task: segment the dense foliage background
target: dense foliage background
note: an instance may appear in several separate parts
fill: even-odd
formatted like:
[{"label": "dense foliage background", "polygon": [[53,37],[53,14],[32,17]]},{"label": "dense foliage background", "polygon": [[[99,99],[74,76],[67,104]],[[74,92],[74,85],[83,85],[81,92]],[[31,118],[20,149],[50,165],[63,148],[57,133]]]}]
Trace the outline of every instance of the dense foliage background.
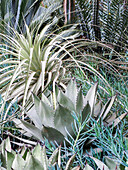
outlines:
[{"label": "dense foliage background", "polygon": [[0,144],[0,165],[2,169],[49,169],[97,169],[113,170],[118,169],[128,169],[128,4],[127,0],[34,0],[0,0]]}]

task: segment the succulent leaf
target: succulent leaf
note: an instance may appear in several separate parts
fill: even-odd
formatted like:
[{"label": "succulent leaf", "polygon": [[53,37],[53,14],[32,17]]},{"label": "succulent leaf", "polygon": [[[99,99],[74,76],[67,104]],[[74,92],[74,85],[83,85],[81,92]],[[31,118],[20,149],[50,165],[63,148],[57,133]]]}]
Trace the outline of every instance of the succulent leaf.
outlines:
[{"label": "succulent leaf", "polygon": [[94,118],[96,118],[97,119],[101,111],[102,107],[102,106],[101,102],[99,102],[95,105],[94,110]]},{"label": "succulent leaf", "polygon": [[[61,167],[61,163],[56,163],[61,161],[57,159],[64,159],[64,157],[62,158],[60,154],[61,150],[61,147],[59,147],[55,150],[53,152],[49,159],[48,158],[46,152],[46,148],[44,144],[42,148],[42,146],[38,144],[31,152],[30,149],[24,148],[19,149],[19,153],[17,155],[16,152],[13,150],[11,150],[11,152],[6,151],[3,156],[5,157],[6,165],[8,166],[4,166],[3,161],[1,158],[2,166],[3,167],[0,167],[1,170],[8,170],[12,169],[17,170],[17,169],[22,170],[36,170],[40,169],[44,170],[51,169],[55,169],[56,167],[55,165],[61,169],[63,169],[63,167]],[[99,169],[110,170],[108,169],[115,170],[115,169],[119,170],[121,169],[121,165],[116,159],[112,159],[107,156],[104,157],[105,163],[104,163],[98,159],[92,156],[89,156],[87,153],[86,157],[88,157],[92,159],[95,163]],[[82,168],[84,170],[93,170],[93,168],[89,165],[86,163],[85,167],[83,168],[79,165],[74,167],[73,163],[77,164],[76,163],[76,159],[75,158],[77,157],[76,154],[71,153],[71,156],[67,162],[67,157],[66,160],[66,165],[65,170],[78,170]],[[6,147],[5,145],[7,138],[6,140],[2,142],[5,144],[2,144],[5,148]],[[25,155],[22,153],[26,153],[27,156],[24,157],[23,155]],[[124,167],[123,165],[123,169],[126,169],[125,165]],[[1,145],[0,144],[0,147],[1,149]],[[9,139],[8,141],[10,141]],[[70,153],[69,154],[70,156]]]},{"label": "succulent leaf", "polygon": [[36,111],[35,106],[33,106],[27,113],[27,114],[34,123],[37,128],[41,129],[42,128],[42,124],[41,120]]},{"label": "succulent leaf", "polygon": [[11,146],[9,137],[5,140],[4,144],[3,148],[4,146],[4,150],[5,149],[9,152],[11,152]]},{"label": "succulent leaf", "polygon": [[13,161],[14,161],[15,155],[12,153],[7,151],[7,161],[6,162],[7,166],[7,170],[11,169]]},{"label": "succulent leaf", "polygon": [[[36,96],[34,94],[34,98],[35,108],[37,113],[43,125],[46,126],[54,127],[53,123],[54,115],[54,111],[49,105],[42,101]],[[50,121],[50,125],[49,123]]]},{"label": "succulent leaf", "polygon": [[51,167],[54,163],[58,161],[59,148],[58,150],[58,148],[54,150],[50,158],[49,159],[48,164],[49,162],[49,167]]},{"label": "succulent leaf", "polygon": [[65,108],[59,104],[55,112],[54,119],[54,124],[57,130],[58,129],[65,137],[67,134],[65,129],[65,127],[72,136],[73,130],[72,132],[71,122],[72,124],[74,120],[72,114],[71,116],[71,111],[66,108]]},{"label": "succulent leaf", "polygon": [[81,88],[80,89],[77,96],[76,105],[76,109],[77,113],[80,113],[82,111],[83,107],[83,96]]},{"label": "succulent leaf", "polygon": [[90,117],[91,113],[91,109],[89,103],[87,103],[82,112],[82,122],[83,122],[88,118]]},{"label": "succulent leaf", "polygon": [[62,106],[67,108],[72,111],[75,111],[75,105],[73,103],[69,98],[70,97],[67,97],[64,93],[60,91],[58,95],[58,100],[59,104],[63,105]]},{"label": "succulent leaf", "polygon": [[113,121],[108,124],[108,126],[111,126],[113,124],[114,127],[118,125],[125,116],[128,115],[128,112],[124,113],[117,118],[113,120]]},{"label": "succulent leaf", "polygon": [[7,168],[6,159],[6,158],[5,154],[1,153],[0,152],[0,156],[3,168]]},{"label": "succulent leaf", "polygon": [[51,108],[52,106],[47,97],[42,93],[42,98],[41,99],[44,103],[49,105]]},{"label": "succulent leaf", "polygon": [[112,122],[116,119],[117,115],[116,113],[112,113],[112,114],[108,116],[105,120],[106,123],[107,121],[107,125],[108,124]]},{"label": "succulent leaf", "polygon": [[109,170],[109,168],[102,162],[96,158],[91,156],[89,157],[94,160],[94,161],[98,167],[98,168],[102,170],[102,169],[107,170]]},{"label": "succulent leaf", "polygon": [[7,170],[10,169],[11,169],[13,161],[14,161],[15,155],[12,153],[7,151],[7,161],[6,162],[7,166]]},{"label": "succulent leaf", "polygon": [[111,159],[110,158],[106,156],[105,158],[105,162],[109,169],[114,170],[120,170],[119,166],[117,166],[117,162],[116,164],[115,160]]},{"label": "succulent leaf", "polygon": [[74,160],[76,156],[76,154],[72,155],[72,156],[68,161],[66,165],[66,166],[65,170],[69,170],[71,167]]},{"label": "succulent leaf", "polygon": [[43,147],[42,157],[42,161],[44,170],[47,169],[48,169],[48,157],[47,159],[45,144]]},{"label": "succulent leaf", "polygon": [[86,164],[83,170],[94,170],[92,167],[87,164]]},{"label": "succulent leaf", "polygon": [[[86,96],[86,97],[83,96],[81,88],[78,93],[78,90],[75,81],[71,80],[71,81],[65,90],[65,93],[63,92],[57,87],[54,90],[55,95],[56,99],[56,108],[53,109],[53,104],[50,104],[50,102],[49,98],[53,99],[52,98],[52,94],[51,94],[48,99],[43,93],[41,101],[36,95],[32,95],[34,96],[35,110],[33,108],[32,112],[29,112],[28,115],[32,120],[35,125],[35,126],[28,123],[24,121],[16,119],[14,119],[14,122],[20,126],[22,128],[40,140],[43,140],[43,137],[47,138],[50,141],[56,141],[59,143],[63,142],[63,141],[68,134],[67,131],[73,136],[75,135],[72,129],[72,124],[74,124],[74,119],[72,115],[73,111],[74,112],[76,113],[78,117],[82,117],[82,124],[86,119],[89,123],[89,118],[92,117],[97,120],[97,122],[102,118],[105,120],[104,125],[111,126],[113,123],[115,127],[127,114],[127,113],[122,114],[122,115],[117,118],[116,117],[115,113],[111,114],[109,114],[109,112],[111,108],[115,98],[115,96],[114,96],[102,107],[101,102],[94,104],[98,101],[96,100],[97,94],[96,95],[97,90],[97,83],[96,83],[91,87]],[[84,130],[86,130],[86,126],[85,125]],[[72,97],[74,94],[74,100]],[[93,141],[92,139],[90,142]]]},{"label": "succulent leaf", "polygon": [[104,119],[105,119],[105,118],[109,112],[111,108],[115,98],[115,96],[113,96],[113,97],[109,99],[105,105],[103,106],[100,114],[99,117],[98,122],[101,117]]},{"label": "succulent leaf", "polygon": [[109,112],[114,102],[116,96],[113,96],[110,100],[108,105],[106,109],[104,110],[103,115],[103,121],[105,119]]},{"label": "succulent leaf", "polygon": [[43,138],[41,134],[41,130],[38,129],[38,128],[31,124],[26,122],[27,121],[20,120],[23,125],[24,125],[28,132],[37,138],[37,139],[42,140],[43,140]]},{"label": "succulent leaf", "polygon": [[90,89],[87,94],[84,100],[84,107],[87,103],[88,102],[89,103],[91,110],[91,116],[93,114],[95,102],[97,89],[98,83],[95,83]]},{"label": "succulent leaf", "polygon": [[43,158],[42,160],[43,156],[43,151],[42,147],[38,144],[34,149],[32,153],[35,158],[41,162],[42,162]]},{"label": "succulent leaf", "polygon": [[16,154],[15,158],[12,164],[12,168],[15,170],[19,169],[17,170],[23,170],[25,165],[25,160],[20,156],[22,155]]},{"label": "succulent leaf", "polygon": [[51,127],[47,127],[43,126],[42,132],[42,136],[47,138],[49,141],[54,141],[52,142],[57,141],[59,143],[63,142],[64,140],[64,136],[61,132],[56,129]]},{"label": "succulent leaf", "polygon": [[77,92],[77,87],[76,82],[71,79],[72,80],[68,83],[65,93],[65,94],[73,103],[75,107],[76,104],[77,96],[78,90]]},{"label": "succulent leaf", "polygon": [[38,160],[32,155],[30,155],[30,157],[26,164],[24,168],[24,170],[34,170],[43,169],[43,165],[38,161],[40,160]]},{"label": "succulent leaf", "polygon": [[[8,101],[12,99],[16,100],[20,98],[21,99],[17,101],[23,103],[22,107],[27,107],[28,110],[30,107],[29,103],[31,103],[32,92],[36,94],[36,95],[40,93],[40,90],[46,89],[49,84],[56,80],[56,84],[61,84],[61,80],[65,73],[65,68],[63,68],[62,61],[63,57],[69,53],[65,50],[69,43],[70,42],[75,44],[74,38],[77,37],[79,33],[75,34],[74,27],[68,30],[62,29],[56,30],[53,35],[52,29],[54,24],[56,24],[58,20],[56,16],[53,21],[53,22],[43,27],[41,23],[39,23],[39,16],[38,23],[36,18],[35,20],[36,24],[33,28],[33,24],[28,27],[25,23],[26,29],[26,34],[19,33],[12,28],[9,29],[16,35],[12,38],[10,34],[8,37],[3,33],[0,34],[1,39],[4,39],[6,43],[1,48],[2,54],[7,53],[12,57],[1,62],[1,64],[5,66],[4,70],[0,76],[0,81],[6,84],[4,88],[0,89],[2,97]],[[7,42],[8,46],[8,50],[4,47]],[[10,66],[11,70],[7,68],[9,63]],[[27,101],[27,106],[25,105]],[[58,79],[55,78],[58,77]],[[67,41],[64,40],[69,40]]]},{"label": "succulent leaf", "polygon": [[[20,128],[22,130],[18,130],[22,133],[25,133],[23,134],[29,137],[33,136],[32,135],[28,130],[23,124],[24,123],[21,123],[20,119],[14,118],[13,120],[16,125],[16,127]],[[20,140],[22,140],[21,138]]]},{"label": "succulent leaf", "polygon": [[11,150],[11,146],[9,137],[5,140],[3,140],[0,146],[0,155],[3,167],[6,168],[7,168],[8,165],[6,161],[7,153],[9,152],[10,154]]}]

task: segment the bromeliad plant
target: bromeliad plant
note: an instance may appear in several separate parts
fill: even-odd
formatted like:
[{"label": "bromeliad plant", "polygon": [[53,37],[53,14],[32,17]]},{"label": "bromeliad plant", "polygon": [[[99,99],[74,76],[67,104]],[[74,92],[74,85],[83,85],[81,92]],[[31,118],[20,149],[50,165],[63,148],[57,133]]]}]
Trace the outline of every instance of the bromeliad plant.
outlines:
[{"label": "bromeliad plant", "polygon": [[[25,106],[26,102],[31,102],[31,96],[32,92],[37,95],[42,91],[43,91],[53,82],[61,82],[61,79],[65,73],[65,69],[62,65],[62,59],[68,52],[64,49],[70,44],[70,40],[74,39],[79,34],[75,34],[74,30],[74,26],[66,30],[61,31],[57,34],[51,32],[52,29],[58,21],[56,17],[52,23],[48,24],[40,31],[39,31],[41,24],[37,25],[38,28],[30,30],[26,24],[26,35],[18,33],[17,31],[13,30],[15,34],[15,38],[13,38],[9,35],[7,35],[0,33],[0,37],[8,43],[4,46],[0,47],[1,52],[0,59],[1,70],[0,81],[0,92],[5,102],[11,100],[15,101],[22,102],[22,106]],[[7,115],[5,115],[3,120],[5,120]],[[9,57],[5,57],[5,55],[9,55]]]},{"label": "bromeliad plant", "polygon": [[[110,110],[114,101],[115,97],[115,96],[109,99],[107,103],[106,103],[103,107],[101,103],[97,101],[97,83],[96,83],[91,87],[86,96],[87,97],[83,97],[82,90],[77,88],[76,84],[72,79],[65,90],[65,93],[58,89],[57,87],[56,92],[57,93],[53,93],[48,99],[43,93],[42,96],[42,100],[40,100],[35,94],[34,97],[34,102],[35,106],[27,113],[26,113],[32,121],[33,121],[34,125],[25,121],[18,119],[14,119],[14,121],[18,126],[26,131],[33,136],[42,141],[45,137],[46,138],[50,141],[56,141],[59,143],[63,142],[66,137],[67,137],[69,133],[71,136],[74,136],[74,132],[72,126],[74,122],[74,119],[72,113],[75,112],[78,118],[82,120],[82,123],[86,122],[83,128],[84,132],[85,131],[87,130],[86,123],[88,124],[90,117],[91,117],[95,118],[98,123],[100,119],[103,119],[105,127],[106,126],[110,126],[114,124],[114,127],[125,117],[127,113],[122,114],[122,115],[117,118],[116,114],[114,113],[110,113]],[[52,102],[50,102],[50,98],[52,98]]]}]

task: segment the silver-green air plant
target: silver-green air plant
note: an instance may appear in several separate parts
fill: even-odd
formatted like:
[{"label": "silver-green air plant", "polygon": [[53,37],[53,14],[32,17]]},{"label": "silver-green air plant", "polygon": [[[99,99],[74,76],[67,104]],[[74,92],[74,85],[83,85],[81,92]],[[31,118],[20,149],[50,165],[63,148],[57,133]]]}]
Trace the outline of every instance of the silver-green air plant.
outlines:
[{"label": "silver-green air plant", "polygon": [[[96,83],[91,87],[86,96],[83,96],[81,88],[79,89],[78,89],[76,84],[77,83],[72,80],[71,80],[66,88],[64,93],[62,90],[57,89],[54,98],[57,99],[53,101],[53,95],[47,98],[43,93],[41,101],[36,95],[33,95],[34,99],[34,106],[27,114],[29,118],[33,121],[33,124],[29,123],[26,121],[18,119],[15,118],[14,121],[17,125],[28,133],[35,137],[39,140],[44,140],[44,138],[46,138],[50,141],[56,141],[59,143],[63,142],[63,141],[68,135],[69,132],[71,136],[74,136],[74,134],[72,126],[74,122],[74,117],[73,119],[72,113],[75,112],[77,116],[82,118],[82,122],[83,122],[87,119],[89,121],[91,117],[95,118],[97,122],[101,119],[103,119],[105,127],[106,126],[110,126],[114,124],[115,127],[124,117],[125,117],[127,113],[122,114],[122,115],[117,118],[115,113],[110,113],[110,110],[114,101],[115,97],[116,96],[111,97],[106,104],[102,106],[101,102],[98,102],[97,97],[97,83]],[[86,125],[84,129],[85,131],[86,129]]]},{"label": "silver-green air plant", "polygon": [[[31,102],[32,92],[37,95],[42,91],[43,91],[47,88],[49,84],[55,83],[55,82],[60,84],[63,77],[65,73],[65,69],[62,64],[62,60],[65,55],[67,55],[66,47],[69,45],[71,40],[78,36],[78,33],[74,32],[75,25],[66,30],[61,31],[57,34],[54,32],[52,32],[52,28],[57,24],[58,20],[57,18],[54,18],[53,22],[48,24],[39,32],[41,24],[36,25],[37,28],[31,29],[26,25],[26,34],[21,34],[16,31],[12,29],[12,31],[15,35],[15,37],[1,33],[0,32],[0,36],[7,44],[3,45],[3,47],[0,47],[1,52],[0,59],[1,70],[0,81],[0,93],[4,101],[11,101],[12,104],[16,101],[22,103],[23,108],[26,104]],[[3,60],[1,58],[6,55],[10,55]],[[6,112],[3,119],[5,120],[7,116]],[[2,112],[4,105],[0,110]]]}]

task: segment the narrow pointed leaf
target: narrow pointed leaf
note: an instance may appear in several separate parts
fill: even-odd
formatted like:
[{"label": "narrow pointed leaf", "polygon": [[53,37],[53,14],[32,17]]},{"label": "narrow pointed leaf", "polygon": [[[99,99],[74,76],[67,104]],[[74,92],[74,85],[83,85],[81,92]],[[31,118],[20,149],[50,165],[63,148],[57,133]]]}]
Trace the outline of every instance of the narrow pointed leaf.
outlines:
[{"label": "narrow pointed leaf", "polygon": [[78,91],[77,90],[77,86],[75,81],[71,80],[68,84],[68,85],[66,89],[65,95],[72,101],[74,105],[76,105],[77,95]]},{"label": "narrow pointed leaf", "polygon": [[118,164],[114,161],[116,160],[113,160],[106,156],[105,158],[105,162],[109,169],[114,170],[120,170],[120,168],[116,165]]},{"label": "narrow pointed leaf", "polygon": [[99,113],[99,117],[97,121],[99,121],[99,120],[102,116],[104,120],[106,116],[107,118],[107,115],[109,112],[111,108],[115,98],[115,96],[112,97],[112,98],[107,101],[107,102],[103,107],[100,114]]},{"label": "narrow pointed leaf", "polygon": [[68,161],[66,165],[66,166],[65,170],[69,170],[71,167],[76,156],[76,154],[74,154]]},{"label": "narrow pointed leaf", "polygon": [[109,115],[107,119],[105,119],[105,122],[109,123],[114,121],[115,120],[117,116],[116,113],[112,113],[112,114],[109,118]]},{"label": "narrow pointed leaf", "polygon": [[35,72],[32,72],[29,76],[28,78],[27,76],[28,80],[27,78],[25,88],[23,102],[23,106],[25,106],[25,104],[27,96],[28,91],[30,87],[30,85],[35,74]]},{"label": "narrow pointed leaf", "polygon": [[55,150],[54,151],[48,161],[49,163],[50,168],[56,161],[57,163],[59,151],[59,148],[58,148]]},{"label": "narrow pointed leaf", "polygon": [[114,124],[114,127],[118,125],[121,121],[128,113],[125,113],[123,114],[117,118],[112,122],[107,125],[110,126],[113,124]]},{"label": "narrow pointed leaf", "polygon": [[15,170],[19,169],[17,170],[23,170],[24,166],[25,166],[25,162],[23,158],[18,154],[15,156],[14,162],[13,160],[12,168]]},{"label": "narrow pointed leaf", "polygon": [[96,158],[91,156],[89,157],[94,160],[94,161],[98,167],[98,168],[102,170],[102,169],[107,170],[109,170],[109,168],[102,162]]},{"label": "narrow pointed leaf", "polygon": [[5,149],[9,152],[11,152],[11,145],[9,137],[5,140]]},{"label": "narrow pointed leaf", "polygon": [[61,144],[58,149],[59,149],[58,154],[58,165],[60,169],[61,167]]},{"label": "narrow pointed leaf", "polygon": [[77,113],[80,113],[82,111],[83,107],[83,96],[81,88],[78,93],[77,99],[76,102],[76,109]]},{"label": "narrow pointed leaf", "polygon": [[2,153],[0,153],[0,158],[2,163],[2,167],[3,167],[7,169],[7,166],[6,161],[7,163],[6,156]]},{"label": "narrow pointed leaf", "polygon": [[91,113],[91,109],[89,103],[87,103],[87,104],[84,108],[82,112],[82,122],[83,122],[88,118],[90,117]]},{"label": "narrow pointed leaf", "polygon": [[89,103],[91,110],[91,115],[93,113],[94,109],[95,101],[96,97],[97,87],[98,84],[96,82],[90,89],[87,94],[84,100],[84,107],[87,103],[88,102]]},{"label": "narrow pointed leaf", "polygon": [[48,167],[48,158],[47,158],[45,145],[43,146],[42,155],[42,161],[44,169],[47,169]]},{"label": "narrow pointed leaf", "polygon": [[94,117],[97,118],[98,118],[99,115],[102,107],[101,106],[101,102],[100,102],[96,104],[94,108]]},{"label": "narrow pointed leaf", "polygon": [[114,102],[116,96],[114,96],[110,99],[109,106],[108,104],[104,112],[103,113],[103,121],[105,119],[109,112]]},{"label": "narrow pointed leaf", "polygon": [[14,161],[15,155],[12,153],[7,151],[7,163],[6,161],[7,165],[7,168],[8,170],[11,169],[13,161]]},{"label": "narrow pointed leaf", "polygon": [[42,100],[44,103],[49,105],[50,107],[51,105],[51,104],[46,96],[42,93]]},{"label": "narrow pointed leaf", "polygon": [[36,111],[35,106],[33,106],[27,113],[27,114],[31,119],[34,123],[37,128],[41,129],[42,128],[42,124],[41,120]]},{"label": "narrow pointed leaf", "polygon": [[43,155],[42,151],[43,153],[41,146],[38,144],[34,149],[32,153],[35,158],[41,162],[42,162],[42,153]]},{"label": "narrow pointed leaf", "polygon": [[87,164],[86,164],[83,170],[94,170],[92,167]]},{"label": "narrow pointed leaf", "polygon": [[35,158],[33,157],[35,156],[30,155],[29,161],[27,161],[27,163],[24,168],[24,170],[43,170],[43,168],[44,170],[43,165],[39,162],[40,161]]}]

